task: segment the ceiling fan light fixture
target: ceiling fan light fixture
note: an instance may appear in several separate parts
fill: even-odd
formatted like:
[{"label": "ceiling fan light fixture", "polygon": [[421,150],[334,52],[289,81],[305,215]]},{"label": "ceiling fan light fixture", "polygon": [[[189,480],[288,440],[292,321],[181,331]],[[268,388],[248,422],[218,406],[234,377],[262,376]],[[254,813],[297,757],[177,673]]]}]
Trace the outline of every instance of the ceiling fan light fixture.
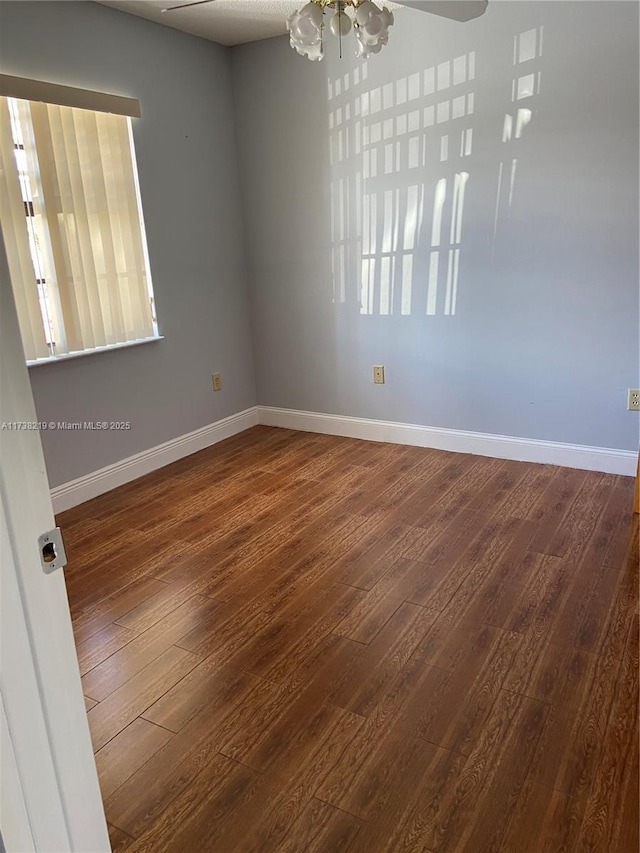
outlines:
[{"label": "ceiling fan light fixture", "polygon": [[[352,27],[357,41],[356,55],[365,58],[374,53],[378,53],[388,41],[388,29],[394,22],[393,14],[386,7],[380,8],[370,0],[311,0],[287,19],[291,47],[314,62],[324,57],[323,48],[324,15],[327,8],[336,10],[329,21],[329,29],[332,34],[340,39],[351,31]],[[347,9],[353,10],[353,18],[348,14]]]}]

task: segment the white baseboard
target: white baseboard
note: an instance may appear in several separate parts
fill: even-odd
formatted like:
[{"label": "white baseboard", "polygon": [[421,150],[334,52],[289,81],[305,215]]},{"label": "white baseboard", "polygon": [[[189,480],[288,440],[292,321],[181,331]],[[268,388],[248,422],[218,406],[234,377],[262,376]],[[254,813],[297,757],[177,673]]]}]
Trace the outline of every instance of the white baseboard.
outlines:
[{"label": "white baseboard", "polygon": [[271,407],[257,406],[233,415],[54,488],[51,492],[54,512],[59,513],[232,436],[258,424],[377,441],[411,445],[443,450],[584,469],[631,476],[635,475],[637,454],[632,451],[570,444],[433,427]]},{"label": "white baseboard", "polygon": [[631,476],[635,475],[637,454],[631,451],[465,431],[353,417],[258,406],[259,424],[383,442],[387,442],[522,461],[541,463]]},{"label": "white baseboard", "polygon": [[51,494],[54,512],[58,513],[82,503],[180,459],[239,433],[259,423],[256,406],[176,438],[52,489]]}]

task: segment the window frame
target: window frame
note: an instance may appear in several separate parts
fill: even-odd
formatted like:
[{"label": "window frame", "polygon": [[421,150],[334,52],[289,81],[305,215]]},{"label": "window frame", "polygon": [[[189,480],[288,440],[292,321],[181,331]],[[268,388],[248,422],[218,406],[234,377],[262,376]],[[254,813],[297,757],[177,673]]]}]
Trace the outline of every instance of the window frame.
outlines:
[{"label": "window frame", "polygon": [[[49,354],[25,359],[28,368],[43,365],[153,342],[163,339],[158,326],[154,294],[133,132],[132,118],[141,116],[139,102],[133,98],[97,92],[40,81],[0,74],[0,96],[7,97],[10,106],[12,99],[86,110],[96,113],[111,113],[125,118],[127,123],[127,137],[131,161],[132,182],[128,190],[135,198],[140,239],[143,264],[138,283],[137,298],[148,298],[150,335],[142,337],[96,344],[73,350],[56,353],[46,308],[42,306],[42,291],[47,285],[43,264],[35,240],[28,227],[30,217],[34,217],[33,203],[21,188],[25,216],[29,238],[29,255],[31,259],[41,321]],[[17,137],[14,130],[11,148],[22,149],[20,133]],[[20,168],[16,159],[15,164],[20,175]],[[146,290],[139,289],[146,284]]]}]

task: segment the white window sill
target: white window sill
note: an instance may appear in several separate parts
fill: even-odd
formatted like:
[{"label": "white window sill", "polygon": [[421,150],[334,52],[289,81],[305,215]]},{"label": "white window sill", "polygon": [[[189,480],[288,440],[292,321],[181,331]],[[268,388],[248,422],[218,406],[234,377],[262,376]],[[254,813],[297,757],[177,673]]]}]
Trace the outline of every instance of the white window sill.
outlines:
[{"label": "white window sill", "polygon": [[163,335],[159,335],[136,340],[97,347],[90,349],[78,351],[32,360],[26,362],[28,368],[55,363],[77,358],[124,348],[132,347],[165,339]]}]

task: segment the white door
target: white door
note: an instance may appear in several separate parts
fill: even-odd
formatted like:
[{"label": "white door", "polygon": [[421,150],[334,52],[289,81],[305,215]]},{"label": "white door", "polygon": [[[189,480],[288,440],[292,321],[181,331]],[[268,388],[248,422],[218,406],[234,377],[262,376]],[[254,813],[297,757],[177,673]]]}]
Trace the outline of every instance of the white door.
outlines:
[{"label": "white door", "polygon": [[35,423],[36,415],[20,338],[4,248],[0,237],[0,544],[2,551],[0,614],[0,745],[0,830],[7,853],[29,850],[68,853],[102,853],[110,848],[88,727],[62,569],[46,574],[42,568],[37,538],[55,526],[39,432],[31,429],[1,429],[2,424]]}]

